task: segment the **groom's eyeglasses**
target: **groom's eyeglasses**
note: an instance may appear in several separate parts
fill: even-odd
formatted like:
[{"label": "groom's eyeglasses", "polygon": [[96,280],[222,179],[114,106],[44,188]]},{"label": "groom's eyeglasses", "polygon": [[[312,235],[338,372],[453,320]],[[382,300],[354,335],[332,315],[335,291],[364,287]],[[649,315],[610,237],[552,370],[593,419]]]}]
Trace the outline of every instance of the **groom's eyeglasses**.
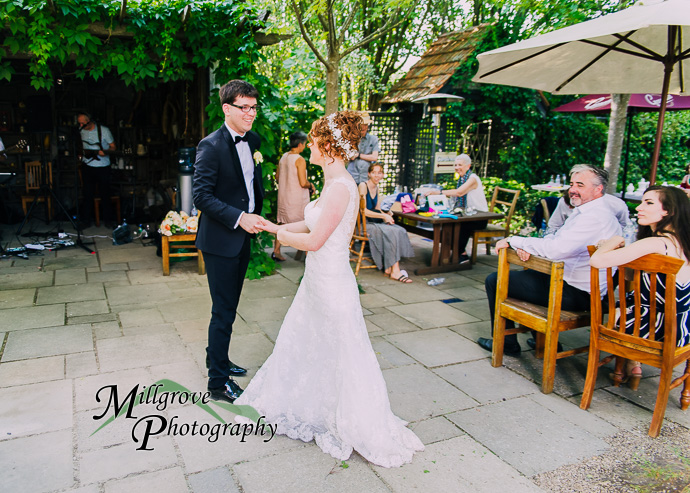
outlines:
[{"label": "groom's eyeglasses", "polygon": [[234,107],[239,109],[244,113],[250,113],[248,112],[253,111],[258,114],[259,109],[258,105],[251,106],[247,105],[243,105],[241,106],[230,103],[225,103],[227,104]]}]

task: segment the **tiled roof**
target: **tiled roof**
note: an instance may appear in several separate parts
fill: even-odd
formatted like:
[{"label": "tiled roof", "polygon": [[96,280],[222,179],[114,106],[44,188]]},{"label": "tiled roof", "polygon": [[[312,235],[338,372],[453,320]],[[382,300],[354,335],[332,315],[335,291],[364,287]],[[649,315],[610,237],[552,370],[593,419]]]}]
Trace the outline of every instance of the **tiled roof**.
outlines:
[{"label": "tiled roof", "polygon": [[387,103],[395,103],[409,101],[428,95],[440,92],[458,68],[475,49],[477,43],[486,32],[487,23],[464,31],[454,31],[440,36],[403,78],[394,85],[382,102]]}]

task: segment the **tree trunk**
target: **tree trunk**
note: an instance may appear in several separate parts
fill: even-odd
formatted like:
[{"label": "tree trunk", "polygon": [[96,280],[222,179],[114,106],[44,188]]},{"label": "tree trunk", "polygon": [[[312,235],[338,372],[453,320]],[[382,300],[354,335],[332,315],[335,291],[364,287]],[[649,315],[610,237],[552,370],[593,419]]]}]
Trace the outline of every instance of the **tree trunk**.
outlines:
[{"label": "tree trunk", "polygon": [[325,114],[328,115],[338,111],[339,95],[339,65],[340,59],[336,56],[331,55],[328,59],[329,64],[326,68],[326,97]]},{"label": "tree trunk", "polygon": [[609,172],[609,183],[606,192],[612,194],[616,192],[621,158],[627,117],[627,111],[630,95],[628,94],[612,94],[611,110],[607,146],[604,164],[605,169]]}]

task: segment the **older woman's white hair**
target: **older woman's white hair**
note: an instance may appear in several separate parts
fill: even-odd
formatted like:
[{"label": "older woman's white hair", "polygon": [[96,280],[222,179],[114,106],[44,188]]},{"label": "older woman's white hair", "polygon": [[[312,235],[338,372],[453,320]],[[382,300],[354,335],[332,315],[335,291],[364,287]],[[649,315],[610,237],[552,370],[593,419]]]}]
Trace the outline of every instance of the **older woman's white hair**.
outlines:
[{"label": "older woman's white hair", "polygon": [[469,155],[462,153],[455,158],[455,164],[471,165],[472,161]]}]

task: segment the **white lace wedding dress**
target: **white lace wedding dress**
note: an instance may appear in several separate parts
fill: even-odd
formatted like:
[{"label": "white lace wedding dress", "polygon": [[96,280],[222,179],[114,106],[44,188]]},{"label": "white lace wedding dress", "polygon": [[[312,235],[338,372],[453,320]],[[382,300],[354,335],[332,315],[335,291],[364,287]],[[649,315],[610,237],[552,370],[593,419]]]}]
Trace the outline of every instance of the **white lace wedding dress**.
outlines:
[{"label": "white lace wedding dress", "polygon": [[[292,304],[284,319],[273,352],[235,403],[251,405],[270,423],[278,426],[277,433],[307,442],[313,439],[322,450],[339,460],[348,459],[354,449],[371,463],[386,467],[396,467],[411,461],[414,452],[423,450],[424,446],[415,434],[405,426],[405,422],[392,413],[384,379],[369,339],[362,312],[356,280],[350,265],[348,248],[357,212],[358,192],[354,182],[349,176],[335,179],[325,185],[323,196],[335,182],[345,184],[350,193],[349,205],[339,225],[320,249],[307,255],[305,273]],[[305,207],[306,226],[313,229],[322,210],[316,200]]]}]

